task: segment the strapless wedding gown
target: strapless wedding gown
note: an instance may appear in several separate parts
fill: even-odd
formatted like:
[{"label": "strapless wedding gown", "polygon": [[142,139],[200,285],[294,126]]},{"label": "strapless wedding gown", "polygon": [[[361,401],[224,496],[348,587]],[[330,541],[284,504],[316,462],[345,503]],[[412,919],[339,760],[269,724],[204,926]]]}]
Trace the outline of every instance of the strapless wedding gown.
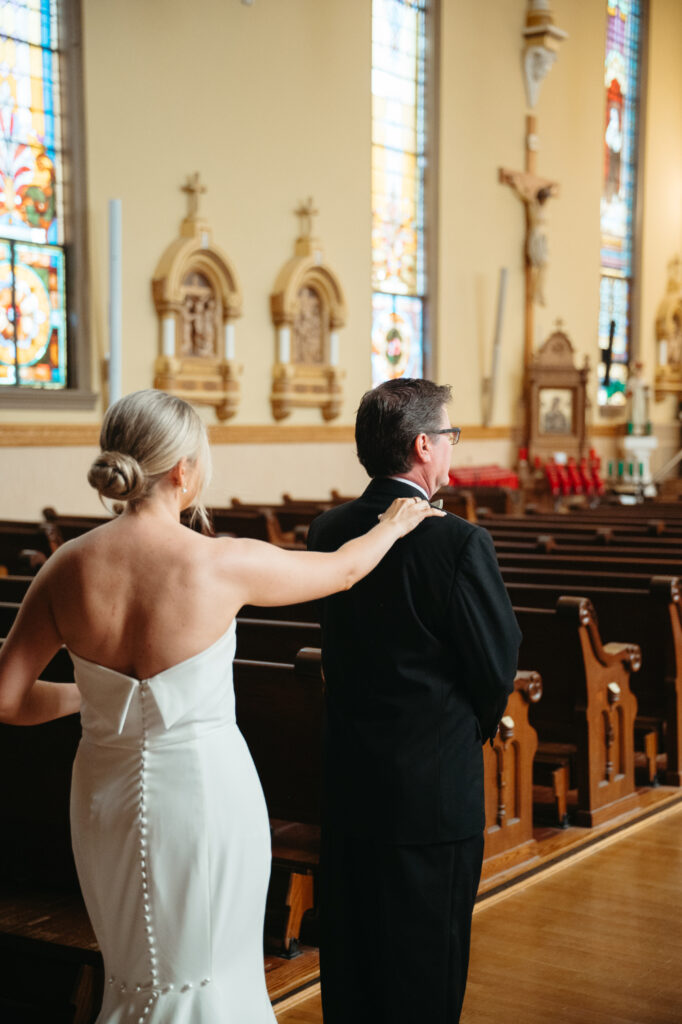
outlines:
[{"label": "strapless wedding gown", "polygon": [[74,764],[71,798],[72,840],[81,889],[105,963],[104,1004],[96,1024],[275,1024],[265,983],[263,959],[263,924],[271,854],[268,816],[257,772],[235,720],[232,662],[235,648],[235,623],[221,639],[205,650],[149,679],[139,680],[72,655],[76,681],[82,696],[82,737]]}]

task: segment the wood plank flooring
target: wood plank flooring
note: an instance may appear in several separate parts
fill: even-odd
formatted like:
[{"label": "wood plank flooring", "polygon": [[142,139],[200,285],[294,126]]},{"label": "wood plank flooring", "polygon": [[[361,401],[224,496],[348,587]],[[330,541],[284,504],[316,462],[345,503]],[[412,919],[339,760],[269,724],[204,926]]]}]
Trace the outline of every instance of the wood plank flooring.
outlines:
[{"label": "wood plank flooring", "polygon": [[[461,1024],[682,1024],[682,806],[677,805],[616,835],[589,849],[476,905],[470,975]],[[278,1016],[279,1024],[322,1024],[322,1015],[318,993]]]}]

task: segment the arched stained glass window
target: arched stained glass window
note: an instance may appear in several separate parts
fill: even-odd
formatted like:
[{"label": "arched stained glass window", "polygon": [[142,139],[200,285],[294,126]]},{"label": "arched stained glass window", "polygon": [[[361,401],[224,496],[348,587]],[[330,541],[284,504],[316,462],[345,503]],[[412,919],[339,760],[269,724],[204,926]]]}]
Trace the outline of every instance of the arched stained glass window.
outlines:
[{"label": "arched stained glass window", "polygon": [[372,55],[372,278],[373,300],[372,331],[372,385],[401,376],[420,377],[424,374],[426,274],[425,242],[426,88],[427,22],[429,15],[429,0],[373,0]]},{"label": "arched stained glass window", "polygon": [[0,388],[64,389],[67,383],[66,305],[60,105],[60,80],[57,0],[6,0],[0,4]]},{"label": "arched stained glass window", "polygon": [[601,407],[624,405],[629,357],[633,282],[634,215],[636,198],[642,5],[641,0],[607,0],[607,22],[605,68],[605,106],[601,216],[601,268],[599,334],[600,355],[598,400]]}]

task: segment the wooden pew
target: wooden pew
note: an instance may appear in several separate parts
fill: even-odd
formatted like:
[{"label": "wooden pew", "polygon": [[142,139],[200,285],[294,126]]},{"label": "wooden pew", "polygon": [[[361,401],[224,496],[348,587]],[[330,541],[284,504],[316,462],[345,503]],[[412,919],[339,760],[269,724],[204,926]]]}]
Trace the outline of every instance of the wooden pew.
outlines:
[{"label": "wooden pew", "polygon": [[10,575],[4,576],[0,575],[0,601],[20,603],[34,577],[29,575]]},{"label": "wooden pew", "polygon": [[503,530],[534,533],[559,531],[592,536],[604,532],[615,537],[623,535],[628,536],[657,537],[669,535],[678,536],[682,527],[671,526],[662,519],[648,519],[644,520],[632,519],[621,520],[607,516],[591,519],[573,515],[554,515],[509,516],[485,515],[481,524],[491,531],[498,528]]},{"label": "wooden pew", "polygon": [[[531,583],[553,585],[557,584],[595,586],[595,587],[644,589],[648,587],[652,575],[645,572],[631,572],[626,566],[620,570],[612,566],[610,571],[596,571],[591,568],[586,568],[583,562],[571,565],[567,563],[559,575],[554,568],[539,568],[521,563],[510,566],[503,561],[500,567],[504,582]],[[0,594],[2,585],[0,580]]]},{"label": "wooden pew", "polygon": [[[659,749],[664,755],[663,780],[667,785],[682,786],[682,606],[679,581],[674,577],[653,577],[647,589],[611,589],[584,585],[517,583],[506,583],[513,604],[552,609],[560,596],[585,597],[595,607],[600,634],[637,644],[641,651],[641,670],[632,676],[631,687],[638,703],[638,718],[636,722],[645,745],[649,778],[653,783],[656,775],[656,756]],[[652,728],[655,732],[653,742],[650,736]]]},{"label": "wooden pew", "polygon": [[42,510],[43,520],[43,528],[50,538],[53,550],[60,545],[85,533],[96,527],[109,521],[113,517],[107,516],[96,517],[88,516],[73,516],[61,515],[52,507],[48,506]]},{"label": "wooden pew", "polygon": [[530,571],[545,569],[553,573],[555,579],[561,579],[565,572],[569,574],[579,571],[585,571],[594,575],[611,573],[629,575],[639,574],[650,578],[657,575],[682,576],[682,559],[642,557],[639,553],[627,552],[625,556],[609,552],[584,554],[575,552],[543,554],[527,550],[497,551],[498,561],[503,571],[512,568],[519,568]]},{"label": "wooden pew", "polygon": [[20,607],[20,603],[16,602],[8,602],[0,601],[0,637],[4,638],[7,636]]},{"label": "wooden pew", "polygon": [[284,500],[279,504],[262,503],[256,504],[249,504],[241,502],[238,498],[232,498],[232,507],[240,510],[261,511],[267,510],[274,514],[283,533],[293,533],[297,528],[308,527],[312,521],[324,511],[335,506],[331,502],[295,500],[291,499]]},{"label": "wooden pew", "polygon": [[[319,648],[321,643],[321,628],[319,622],[279,621],[274,619],[244,617],[241,612],[237,619],[237,640],[236,655],[238,659],[262,662],[273,662],[294,664],[298,653],[303,648]],[[0,605],[0,617],[2,612]]]},{"label": "wooden pew", "polygon": [[[0,1020],[72,1024],[76,1021],[92,1024],[101,1003],[103,987],[103,965],[78,886],[71,847],[69,823],[69,800],[72,764],[80,737],[80,718],[76,715],[38,726],[16,727],[0,724],[0,773],[4,781],[0,803],[4,839],[0,846],[0,947],[2,959],[2,984],[0,994]],[[73,680],[73,665],[63,648],[45,670],[44,676],[60,683]]]},{"label": "wooden pew", "polygon": [[677,563],[678,571],[682,571],[682,558],[680,554],[682,547],[682,540],[668,537],[652,538],[620,537],[610,541],[603,536],[598,536],[587,540],[581,536],[558,533],[521,534],[517,534],[497,531],[491,534],[497,552],[534,551],[544,553],[570,554],[579,557],[601,553],[611,558],[621,558],[624,562],[631,558],[643,558],[662,559]]},{"label": "wooden pew", "polygon": [[32,573],[38,570],[52,551],[48,538],[40,523],[0,521],[0,565],[6,573]]},{"label": "wooden pew", "polygon": [[475,486],[447,486],[440,489],[436,497],[444,499],[444,506],[450,510],[450,501],[456,502],[458,498],[463,498],[465,502],[465,508],[472,508],[474,516],[490,514],[504,516],[512,515],[517,509],[517,497],[518,493],[507,487],[485,487]]},{"label": "wooden pew", "polygon": [[543,678],[543,701],[530,707],[530,720],[539,735],[538,752],[545,757],[568,758],[578,793],[576,823],[585,826],[598,825],[628,810],[636,801],[634,773],[634,723],[638,705],[630,687],[630,675],[640,668],[640,650],[635,644],[602,644],[593,607],[585,598],[561,597],[555,609],[514,608],[523,636],[519,659],[520,666],[534,666]]},{"label": "wooden pew", "polygon": [[319,860],[321,752],[323,711],[323,688],[319,650],[303,649],[292,664],[235,659],[234,678],[238,725],[247,742],[262,784],[271,821],[273,861],[273,883],[269,892],[266,931],[268,946],[289,957],[297,952],[303,914],[314,904],[314,876]]},{"label": "wooden pew", "polygon": [[296,541],[290,536],[284,535],[273,512],[269,509],[245,510],[238,508],[210,508],[209,513],[214,530],[217,536],[223,534],[243,538],[256,539],[289,548],[303,549],[304,545]]}]

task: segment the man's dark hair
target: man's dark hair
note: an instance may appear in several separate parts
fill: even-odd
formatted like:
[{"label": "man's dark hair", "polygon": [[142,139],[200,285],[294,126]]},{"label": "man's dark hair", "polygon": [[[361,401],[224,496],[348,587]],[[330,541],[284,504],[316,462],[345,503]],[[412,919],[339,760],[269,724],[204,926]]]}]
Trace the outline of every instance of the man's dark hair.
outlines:
[{"label": "man's dark hair", "polygon": [[399,378],[382,383],[363,396],[356,417],[355,435],[358,458],[370,477],[392,476],[409,471],[413,462],[413,446],[416,438],[420,433],[433,434],[442,427],[442,409],[451,399],[451,388],[447,385],[438,385],[431,381],[419,378]]}]

